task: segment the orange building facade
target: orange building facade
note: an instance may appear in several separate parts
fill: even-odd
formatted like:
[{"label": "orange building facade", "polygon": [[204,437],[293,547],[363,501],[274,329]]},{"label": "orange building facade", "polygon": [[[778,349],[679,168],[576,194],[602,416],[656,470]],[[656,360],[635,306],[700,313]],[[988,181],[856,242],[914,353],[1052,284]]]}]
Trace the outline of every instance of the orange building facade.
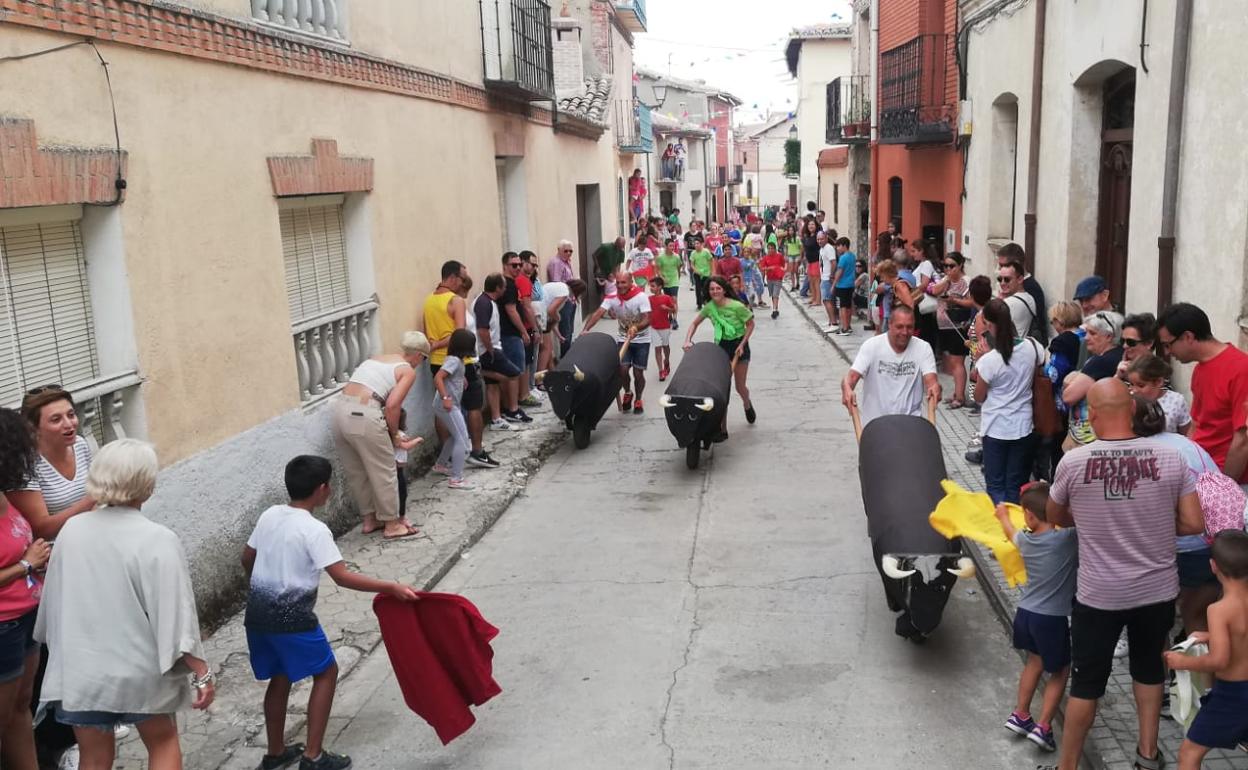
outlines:
[{"label": "orange building facade", "polygon": [[872,147],[871,221],[874,232],[883,231],[891,221],[907,240],[919,237],[935,240],[943,252],[958,249],[961,238],[963,175],[962,151],[957,147],[958,72],[954,54],[957,21],[956,0],[892,0],[879,6],[875,100],[877,127]]}]

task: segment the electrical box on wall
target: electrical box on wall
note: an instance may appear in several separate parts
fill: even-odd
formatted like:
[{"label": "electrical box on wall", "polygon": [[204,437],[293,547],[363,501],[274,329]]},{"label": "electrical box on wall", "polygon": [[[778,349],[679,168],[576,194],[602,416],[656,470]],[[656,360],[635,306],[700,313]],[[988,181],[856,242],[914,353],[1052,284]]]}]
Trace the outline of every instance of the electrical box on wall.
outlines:
[{"label": "electrical box on wall", "polygon": [[972,101],[968,99],[959,101],[958,120],[958,135],[963,137],[972,135],[973,116],[972,113]]}]

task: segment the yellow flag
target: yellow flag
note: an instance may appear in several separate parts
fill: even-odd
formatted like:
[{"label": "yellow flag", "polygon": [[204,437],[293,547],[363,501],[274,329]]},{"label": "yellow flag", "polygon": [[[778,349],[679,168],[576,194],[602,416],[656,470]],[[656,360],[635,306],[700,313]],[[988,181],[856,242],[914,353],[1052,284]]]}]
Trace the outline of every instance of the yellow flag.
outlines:
[{"label": "yellow flag", "polygon": [[[929,517],[929,522],[934,529],[948,538],[961,537],[976,541],[989,548],[1002,568],[1008,584],[1013,587],[1026,582],[1026,574],[1022,558],[1016,546],[1007,539],[999,521],[995,517],[995,508],[987,494],[970,492],[951,481],[945,479],[941,484],[946,494]],[[1025,527],[1023,511],[1018,505],[1007,503],[1011,521],[1015,528],[1021,530]]]}]

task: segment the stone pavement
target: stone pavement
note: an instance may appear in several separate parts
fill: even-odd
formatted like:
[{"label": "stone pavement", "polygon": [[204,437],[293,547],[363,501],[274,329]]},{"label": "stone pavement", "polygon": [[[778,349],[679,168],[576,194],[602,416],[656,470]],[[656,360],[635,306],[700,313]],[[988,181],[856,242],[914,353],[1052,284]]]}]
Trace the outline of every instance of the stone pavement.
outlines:
[{"label": "stone pavement", "polygon": [[[1131,680],[1127,668],[1127,659],[1116,659],[1106,694],[1099,703],[1098,713],[1085,750],[1085,758],[1104,770],[1131,770],[1137,746],[1137,726]],[[951,410],[942,406],[937,413],[937,427],[942,439],[946,469],[951,479],[970,491],[985,491],[980,466],[968,462],[964,455],[968,442],[979,433],[979,416],[968,409]],[[1008,587],[1001,569],[987,548],[971,542],[971,554],[977,562],[981,582],[1008,633],[1021,593],[1021,589]],[[1160,745],[1170,767],[1177,766],[1177,751],[1183,739],[1182,728],[1174,720],[1162,718],[1160,729]],[[1248,770],[1248,755],[1236,751],[1214,750],[1207,755],[1203,767],[1219,770]],[[860,346],[873,333],[861,331],[862,322],[856,319],[853,337],[824,336],[848,363],[852,361]],[[785,293],[821,331],[826,322],[826,313],[822,307],[811,307],[795,293]],[[952,387],[952,378],[941,373],[942,387],[948,392]],[[1002,694],[1003,705],[1011,702],[1014,696],[1012,692]]]},{"label": "stone pavement", "polygon": [[[542,462],[562,444],[567,434],[547,407],[529,410],[535,419],[528,427],[506,432],[486,431],[485,446],[503,465],[497,469],[470,469],[468,477],[478,488],[468,491],[447,490],[444,477],[424,474],[433,459],[426,454],[409,484],[408,515],[421,529],[420,537],[385,543],[378,534],[364,536],[356,528],[336,541],[350,567],[370,576],[404,582],[425,590],[431,589],[458,560],[472,558],[469,549],[487,531],[523,489]],[[207,660],[218,676],[216,703],[206,712],[186,712],[178,716],[187,770],[250,770],[257,765],[264,746],[262,702],[265,685],[254,680],[249,665],[241,612],[204,640]],[[339,695],[360,661],[378,646],[380,637],[371,607],[373,595],[340,588],[324,575],[320,585],[317,613],[335,651],[339,667]],[[127,770],[146,768],[146,753],[134,730],[119,746],[116,768]],[[291,697],[287,734],[302,735],[310,679],[295,687]],[[331,720],[331,734],[342,727]]]}]

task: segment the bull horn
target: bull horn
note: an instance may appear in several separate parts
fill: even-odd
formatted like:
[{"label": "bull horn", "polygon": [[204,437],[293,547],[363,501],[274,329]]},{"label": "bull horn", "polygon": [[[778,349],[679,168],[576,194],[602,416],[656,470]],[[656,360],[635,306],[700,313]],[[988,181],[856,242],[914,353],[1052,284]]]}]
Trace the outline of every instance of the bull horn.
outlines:
[{"label": "bull horn", "polygon": [[956,568],[952,569],[946,569],[947,572],[960,578],[973,578],[976,574],[976,568],[973,560],[969,557],[963,556],[958,559]]},{"label": "bull horn", "polygon": [[659,397],[659,405],[663,408],[667,408],[673,406],[675,403],[672,397],[666,394]]},{"label": "bull horn", "polygon": [[906,570],[901,569],[899,560],[896,556],[888,555],[884,555],[881,559],[881,565],[883,573],[888,577],[896,579],[904,579],[914,574],[917,570],[912,569]]},{"label": "bull horn", "polygon": [[536,384],[541,385],[543,382],[547,372],[547,370],[542,370],[535,373],[535,380]]},{"label": "bull horn", "polygon": [[714,402],[712,398],[705,396],[697,406],[701,410],[708,412],[712,411],[714,408]]},{"label": "bull horn", "polygon": [[576,365],[574,365],[574,381],[581,382],[585,380],[585,373]]}]

